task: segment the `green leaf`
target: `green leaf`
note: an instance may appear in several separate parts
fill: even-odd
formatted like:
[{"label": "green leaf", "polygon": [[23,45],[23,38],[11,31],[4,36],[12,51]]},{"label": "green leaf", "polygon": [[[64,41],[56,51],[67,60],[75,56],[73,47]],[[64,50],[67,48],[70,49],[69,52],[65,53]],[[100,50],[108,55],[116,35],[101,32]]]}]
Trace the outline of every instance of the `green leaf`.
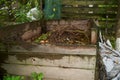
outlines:
[{"label": "green leaf", "polygon": [[3,80],[21,80],[25,78],[22,76],[23,77],[19,76],[13,76],[7,75],[3,77]]},{"label": "green leaf", "polygon": [[34,72],[32,74],[33,79],[36,80],[37,80],[36,77],[37,79],[37,74],[38,73]]},{"label": "green leaf", "polygon": [[38,76],[38,80],[42,80],[43,78],[43,73],[39,73]]}]

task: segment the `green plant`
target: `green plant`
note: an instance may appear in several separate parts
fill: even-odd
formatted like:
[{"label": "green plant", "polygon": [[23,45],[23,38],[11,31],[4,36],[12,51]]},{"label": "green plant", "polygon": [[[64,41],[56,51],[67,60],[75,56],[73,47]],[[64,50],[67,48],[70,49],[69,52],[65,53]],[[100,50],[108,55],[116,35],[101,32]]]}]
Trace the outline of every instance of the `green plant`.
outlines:
[{"label": "green plant", "polygon": [[13,6],[16,2],[16,0],[0,0],[0,20],[1,18],[0,22],[2,19],[2,23],[8,21],[13,21],[13,17],[14,19],[13,14],[14,16],[13,11],[14,12]]},{"label": "green plant", "polygon": [[38,43],[43,40],[47,40],[50,34],[51,33],[45,33],[47,34],[43,34],[34,41],[34,42]]},{"label": "green plant", "polygon": [[3,77],[3,80],[23,80],[25,78],[22,76],[15,76],[7,75]]},{"label": "green plant", "polygon": [[15,15],[15,21],[21,23],[28,22],[32,20],[26,16],[26,12],[27,14],[26,10],[22,9],[21,9],[17,11]]},{"label": "green plant", "polygon": [[32,75],[33,80],[42,80],[43,78],[43,73],[39,73],[33,72]]},{"label": "green plant", "polygon": [[[31,22],[32,21],[28,16],[27,18],[27,13],[33,8],[35,7],[40,8],[41,2],[41,0],[0,0],[0,16],[1,14],[0,18],[1,24],[0,22],[1,25],[6,25],[6,23],[4,24],[4,22],[14,22],[20,23]],[[38,12],[34,12],[38,14],[37,16],[37,20],[40,20],[41,19],[43,15],[42,10],[38,9]],[[35,16],[36,18],[36,15]]]}]

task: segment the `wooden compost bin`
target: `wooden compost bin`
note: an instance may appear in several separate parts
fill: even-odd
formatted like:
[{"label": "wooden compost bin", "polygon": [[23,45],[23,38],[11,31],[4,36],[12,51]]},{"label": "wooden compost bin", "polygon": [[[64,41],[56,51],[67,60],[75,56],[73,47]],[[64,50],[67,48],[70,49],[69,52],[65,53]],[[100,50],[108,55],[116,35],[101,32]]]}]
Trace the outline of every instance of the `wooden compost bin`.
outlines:
[{"label": "wooden compost bin", "polygon": [[[2,61],[0,67],[2,69],[9,74],[20,75],[30,76],[32,72],[36,72],[38,73],[42,72],[44,75],[44,79],[42,80],[95,80],[96,68],[96,46],[91,44],[92,45],[80,46],[76,47],[78,46],[65,47],[57,46],[49,44],[44,44],[40,45],[36,44],[36,46],[32,47],[28,50],[26,49],[21,45],[13,45],[8,49],[8,53],[1,53],[1,57]],[[31,28],[33,32],[34,31],[38,29],[39,26],[40,28],[39,22],[34,22],[30,23],[26,23],[23,25],[18,26],[18,33],[21,33],[21,35],[17,35],[20,37],[27,31],[29,31]],[[13,28],[9,28],[9,31],[12,33],[11,34],[15,32],[17,33],[17,26]],[[62,22],[61,24],[59,20],[56,24],[57,25],[61,25],[61,27],[63,23]],[[5,39],[5,37],[3,34],[1,39],[3,40],[3,36]],[[5,33],[7,34],[7,30],[6,32],[4,30],[4,34]],[[53,26],[53,22],[48,22],[51,23]],[[71,23],[76,23],[72,21],[71,21]],[[21,26],[22,28],[20,29],[19,27]],[[34,26],[33,26],[30,25],[34,24]],[[78,19],[77,22],[79,22]],[[37,34],[38,35],[41,33]],[[68,22],[67,20],[66,22]],[[64,24],[66,24],[65,22]]]}]

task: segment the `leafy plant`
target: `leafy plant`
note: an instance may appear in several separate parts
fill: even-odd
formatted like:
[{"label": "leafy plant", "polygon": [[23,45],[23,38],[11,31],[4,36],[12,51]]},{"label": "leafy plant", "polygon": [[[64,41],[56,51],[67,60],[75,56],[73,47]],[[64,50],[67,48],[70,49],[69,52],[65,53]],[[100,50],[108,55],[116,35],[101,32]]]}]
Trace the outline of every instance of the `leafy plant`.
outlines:
[{"label": "leafy plant", "polygon": [[[28,11],[35,7],[40,8],[41,2],[41,0],[16,0],[18,1],[14,0],[0,0],[0,16],[1,14],[0,19],[0,24],[2,25],[6,25],[6,23],[4,24],[3,22],[17,22],[18,23],[31,22],[32,20],[28,17],[27,16]],[[37,12],[39,16],[38,15],[37,20],[40,20],[42,18],[43,14],[41,10],[39,9],[37,10],[40,12]]]},{"label": "leafy plant", "polygon": [[8,21],[12,21],[13,19],[13,14],[14,10],[12,4],[13,6],[16,2],[16,0],[0,0],[0,16],[1,14],[0,19],[4,20],[1,22],[5,21],[3,22]]},{"label": "leafy plant", "polygon": [[15,21],[20,23],[29,22],[33,21],[33,17],[36,18],[34,20],[39,20],[43,17],[43,13],[41,9],[39,9],[39,7],[38,3],[37,6],[32,6],[32,1],[37,3],[39,1],[36,1],[37,0],[34,1],[32,0],[33,1],[30,0],[29,1],[25,0],[27,1],[26,5],[19,4],[21,5],[19,7],[16,11],[14,17],[15,17]]},{"label": "leafy plant", "polygon": [[22,23],[31,21],[31,19],[26,16],[26,10],[22,9],[20,10],[18,10],[15,15],[15,21],[18,22]]},{"label": "leafy plant", "polygon": [[8,76],[4,76],[3,79],[4,80],[23,80],[25,78],[22,76],[16,76],[6,75]]},{"label": "leafy plant", "polygon": [[49,35],[51,34],[49,33],[45,33],[47,34],[43,34],[34,41],[37,43],[38,43],[43,40],[47,40]]},{"label": "leafy plant", "polygon": [[42,80],[43,78],[43,73],[39,73],[33,72],[32,74],[33,80]]}]

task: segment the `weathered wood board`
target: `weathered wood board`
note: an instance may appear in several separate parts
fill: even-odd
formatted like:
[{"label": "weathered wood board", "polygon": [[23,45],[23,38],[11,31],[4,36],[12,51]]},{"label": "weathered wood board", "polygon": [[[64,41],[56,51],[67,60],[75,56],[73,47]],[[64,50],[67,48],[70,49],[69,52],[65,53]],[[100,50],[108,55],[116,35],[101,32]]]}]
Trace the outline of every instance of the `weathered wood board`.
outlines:
[{"label": "weathered wood board", "polygon": [[4,64],[1,66],[9,72],[9,73],[19,75],[24,75],[29,76],[32,72],[36,72],[38,73],[43,72],[45,78],[50,78],[58,80],[81,80],[79,79],[85,80],[89,80],[87,79],[92,80],[94,80],[94,74],[95,74],[94,70],[77,69],[71,68],[66,68],[52,67],[39,66],[25,65],[8,64]]},{"label": "weathered wood board", "polygon": [[[9,51],[9,52],[6,56],[6,57],[3,61],[1,65],[0,65],[2,69],[4,69],[7,73],[16,75],[20,75],[31,76],[29,75],[33,72],[42,72],[44,75],[45,80],[75,80],[81,80],[79,79],[86,80],[95,80],[96,64],[96,48],[95,46],[85,47],[67,48],[63,47],[65,48],[55,46],[45,45],[39,45],[38,48],[35,48],[30,51],[23,51],[18,48],[17,49],[13,48],[13,51]],[[87,78],[86,75],[89,75]],[[18,49],[19,51],[16,50]]]},{"label": "weathered wood board", "polygon": [[[71,68],[86,69],[95,69],[96,63],[95,65],[96,57],[97,56],[78,55],[74,55],[58,54],[45,54],[47,53],[39,54],[31,54],[27,53],[29,54],[19,54],[9,55],[7,60],[5,60],[5,63],[12,64],[18,64],[33,65],[44,66],[59,67],[66,67]],[[26,58],[23,58],[24,57]]]},{"label": "weathered wood board", "polygon": [[[87,46],[79,46],[67,47],[63,47],[47,44],[44,45],[37,45],[29,50],[27,50],[23,48],[20,46],[15,46],[11,47],[11,48],[8,52],[27,52],[31,53],[31,52],[39,54],[39,52],[44,53],[54,53],[57,54],[55,53],[60,54],[70,54],[85,55],[96,55],[96,50],[95,46],[91,46],[93,45],[89,46],[85,47]],[[20,54],[22,53],[17,53]],[[10,54],[12,53],[8,53]]]},{"label": "weathered wood board", "polygon": [[87,19],[85,18],[89,19],[93,18],[91,19],[96,19],[96,18],[100,21],[100,25],[103,26],[107,25],[105,24],[107,23],[101,24],[101,22],[105,21],[104,22],[108,21],[108,25],[109,23],[110,25],[106,27],[110,27],[115,26],[115,24],[111,24],[111,21],[115,23],[116,22],[117,8],[117,6],[120,4],[116,4],[118,3],[112,0],[111,1],[105,0],[62,0],[61,17],[67,19]]}]

